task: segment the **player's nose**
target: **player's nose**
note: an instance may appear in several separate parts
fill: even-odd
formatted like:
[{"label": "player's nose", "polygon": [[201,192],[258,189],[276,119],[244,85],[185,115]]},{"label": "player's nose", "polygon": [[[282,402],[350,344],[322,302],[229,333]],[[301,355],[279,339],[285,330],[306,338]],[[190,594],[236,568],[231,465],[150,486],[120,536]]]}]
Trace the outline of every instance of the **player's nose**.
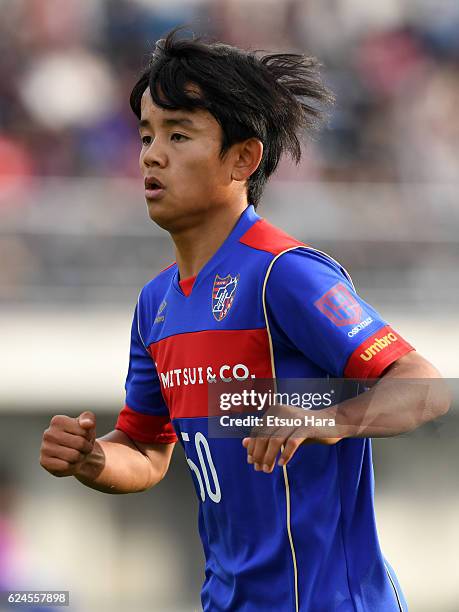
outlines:
[{"label": "player's nose", "polygon": [[151,143],[149,147],[144,150],[140,160],[141,166],[150,167],[158,166],[159,167],[164,167],[167,163],[167,154],[163,145],[157,137]]}]

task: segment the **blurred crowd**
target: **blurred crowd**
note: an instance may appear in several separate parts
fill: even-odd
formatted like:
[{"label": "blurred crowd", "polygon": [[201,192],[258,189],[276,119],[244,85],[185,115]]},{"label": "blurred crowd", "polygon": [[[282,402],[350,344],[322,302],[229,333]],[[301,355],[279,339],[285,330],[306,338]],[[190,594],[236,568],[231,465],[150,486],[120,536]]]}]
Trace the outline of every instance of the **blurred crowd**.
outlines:
[{"label": "blurred crowd", "polygon": [[[253,0],[0,0],[0,300],[43,302],[135,299],[139,287],[170,261],[169,243],[153,232],[155,226],[146,222],[138,162],[140,145],[135,118],[129,107],[129,93],[159,38],[177,25],[186,25],[197,34],[253,50],[301,52],[318,56],[324,67],[324,78],[337,97],[326,130],[309,142],[299,167],[284,158],[263,203],[269,208],[271,193],[276,194],[276,179],[292,181],[289,186],[278,184],[284,198],[309,203],[313,197],[315,224],[325,232],[316,236],[323,249],[334,249],[334,244],[325,242],[328,227],[343,228],[350,213],[359,211],[360,237],[376,223],[413,229],[417,243],[404,249],[420,269],[409,278],[425,277],[425,267],[455,261],[446,236],[442,237],[445,252],[427,248],[419,238],[419,226],[456,228],[451,206],[456,207],[459,164],[459,0]],[[378,260],[377,251],[355,241],[346,263],[352,267]],[[399,275],[388,284],[409,285],[388,256],[399,263],[403,255],[392,247],[384,251],[383,261]],[[433,204],[424,215],[408,211],[406,204],[419,204],[419,189]],[[289,228],[296,213],[283,211],[282,226]],[[309,230],[299,237],[310,242]],[[345,256],[341,240],[338,255]],[[392,214],[383,202],[390,201]]]},{"label": "blurred crowd", "polygon": [[298,171],[285,161],[279,171],[280,178],[407,182],[430,181],[456,181],[459,164],[459,123],[456,110],[459,102],[459,3],[455,0],[386,0],[378,4],[359,0],[170,0],[166,3],[157,0],[0,0],[0,191],[31,176],[86,176],[124,177],[137,176],[138,135],[128,102],[130,90],[155,41],[175,25],[188,24],[197,32],[236,45],[253,49],[306,51],[318,56],[324,65],[326,78],[338,98],[329,128],[309,149],[306,161]]}]

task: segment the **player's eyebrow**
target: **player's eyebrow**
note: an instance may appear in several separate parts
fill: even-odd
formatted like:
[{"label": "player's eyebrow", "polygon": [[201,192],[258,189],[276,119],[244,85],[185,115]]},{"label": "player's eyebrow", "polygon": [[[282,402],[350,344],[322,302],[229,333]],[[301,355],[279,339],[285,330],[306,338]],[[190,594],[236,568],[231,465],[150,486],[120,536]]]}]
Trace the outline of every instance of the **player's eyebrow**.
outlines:
[{"label": "player's eyebrow", "polygon": [[[176,118],[167,118],[163,119],[161,123],[165,127],[185,126],[188,127],[195,127],[194,123],[191,119],[184,117],[178,117]],[[145,127],[147,128],[152,127],[150,123],[147,119],[143,119],[138,122],[138,127],[141,128]]]}]

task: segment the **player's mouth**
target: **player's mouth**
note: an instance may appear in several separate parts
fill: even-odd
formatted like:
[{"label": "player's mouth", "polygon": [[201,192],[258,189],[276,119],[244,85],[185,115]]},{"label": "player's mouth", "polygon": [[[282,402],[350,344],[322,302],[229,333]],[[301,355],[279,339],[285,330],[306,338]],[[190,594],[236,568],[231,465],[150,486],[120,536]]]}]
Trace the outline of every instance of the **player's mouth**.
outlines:
[{"label": "player's mouth", "polygon": [[145,180],[145,198],[149,200],[156,200],[161,198],[164,194],[165,190],[165,186],[155,177],[146,177]]}]

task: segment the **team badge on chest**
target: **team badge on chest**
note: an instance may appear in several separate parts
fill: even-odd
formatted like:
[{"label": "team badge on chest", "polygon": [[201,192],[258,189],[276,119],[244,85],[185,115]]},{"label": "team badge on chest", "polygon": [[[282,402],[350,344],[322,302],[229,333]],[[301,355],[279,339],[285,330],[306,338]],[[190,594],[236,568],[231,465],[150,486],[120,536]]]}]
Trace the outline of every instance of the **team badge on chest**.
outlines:
[{"label": "team badge on chest", "polygon": [[240,276],[238,273],[236,276],[227,275],[224,279],[217,274],[215,278],[212,293],[212,312],[214,317],[217,321],[221,321],[227,314],[233,303]]}]

